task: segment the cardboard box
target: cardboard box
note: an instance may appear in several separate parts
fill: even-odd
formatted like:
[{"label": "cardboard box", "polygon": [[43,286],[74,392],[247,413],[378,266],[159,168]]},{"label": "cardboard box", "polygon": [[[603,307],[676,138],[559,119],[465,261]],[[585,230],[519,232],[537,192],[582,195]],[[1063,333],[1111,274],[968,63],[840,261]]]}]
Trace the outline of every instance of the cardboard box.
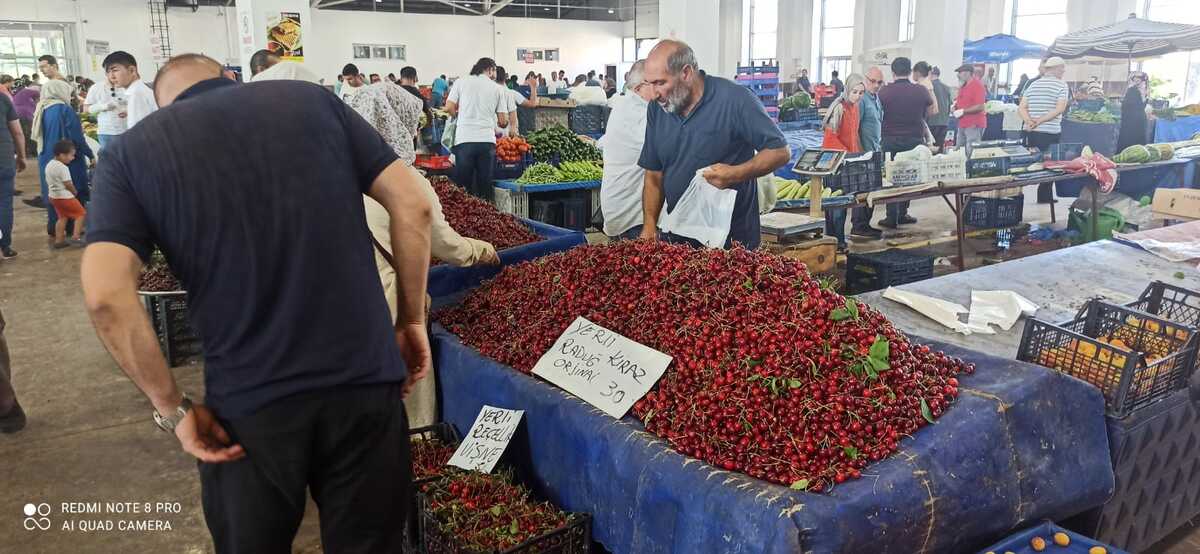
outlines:
[{"label": "cardboard box", "polygon": [[1180,189],[1158,188],[1154,195],[1151,210],[1157,215],[1170,219],[1200,219],[1200,189]]},{"label": "cardboard box", "polygon": [[836,248],[837,240],[831,237],[823,237],[816,239],[787,244],[763,242],[763,246],[768,252],[786,257],[806,264],[809,274],[830,274],[835,271],[837,255]]}]

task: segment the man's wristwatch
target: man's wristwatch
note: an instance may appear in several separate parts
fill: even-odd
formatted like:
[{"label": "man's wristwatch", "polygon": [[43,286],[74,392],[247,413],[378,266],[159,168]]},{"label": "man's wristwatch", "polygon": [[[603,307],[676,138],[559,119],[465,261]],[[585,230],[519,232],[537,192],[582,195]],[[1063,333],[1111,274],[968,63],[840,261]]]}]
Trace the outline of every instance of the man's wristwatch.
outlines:
[{"label": "man's wristwatch", "polygon": [[176,427],[193,407],[191,399],[184,393],[180,405],[176,408],[175,412],[166,416],[161,414],[156,410],[154,413],[154,419],[157,426],[164,431],[169,432],[173,432]]}]

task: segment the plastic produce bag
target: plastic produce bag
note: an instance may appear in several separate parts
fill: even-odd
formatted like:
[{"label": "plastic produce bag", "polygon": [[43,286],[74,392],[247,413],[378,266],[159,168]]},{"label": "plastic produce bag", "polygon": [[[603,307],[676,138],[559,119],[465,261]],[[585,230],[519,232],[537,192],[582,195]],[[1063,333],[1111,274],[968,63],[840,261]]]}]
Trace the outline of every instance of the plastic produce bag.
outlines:
[{"label": "plastic produce bag", "polygon": [[958,319],[958,314],[968,312],[967,308],[955,303],[912,292],[889,287],[883,294],[883,298],[892,300],[907,306],[950,329],[965,335],[977,332],[984,334],[990,334],[995,333],[985,325],[979,328],[973,328]]},{"label": "plastic produce bag", "polygon": [[1022,296],[1012,291],[972,291],[972,299],[967,323],[973,328],[993,324],[1006,331],[1011,329],[1021,315],[1031,316],[1036,313],[1038,306]]},{"label": "plastic produce bag", "polygon": [[728,237],[736,199],[737,191],[732,189],[719,189],[706,181],[702,176],[707,167],[697,171],[688,188],[677,202],[671,211],[663,215],[658,224],[660,230],[696,240],[708,247],[715,248],[723,248]]},{"label": "plastic produce bag", "polygon": [[454,141],[456,128],[456,118],[450,118],[445,125],[441,139],[441,145],[449,151],[452,151],[454,145]]},{"label": "plastic produce bag", "polygon": [[756,185],[760,215],[770,213],[774,208],[778,199],[778,189],[772,174],[768,174],[758,178]]}]

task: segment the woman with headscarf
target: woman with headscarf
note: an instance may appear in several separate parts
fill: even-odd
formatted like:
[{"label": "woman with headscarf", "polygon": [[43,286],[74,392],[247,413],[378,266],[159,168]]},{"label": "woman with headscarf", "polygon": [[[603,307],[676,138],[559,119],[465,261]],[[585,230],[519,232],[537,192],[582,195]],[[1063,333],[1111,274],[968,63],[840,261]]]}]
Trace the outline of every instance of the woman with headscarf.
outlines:
[{"label": "woman with headscarf", "polygon": [[1122,151],[1129,146],[1147,143],[1147,134],[1148,120],[1146,109],[1149,98],[1148,87],[1148,77],[1144,72],[1136,71],[1129,76],[1130,85],[1121,104],[1121,117],[1117,151]]},{"label": "woman with headscarf", "polygon": [[851,74],[845,81],[845,87],[842,93],[830,106],[822,125],[824,136],[822,148],[843,150],[849,152],[862,152],[862,148],[859,133],[859,101],[865,92],[864,76],[858,74]]},{"label": "woman with headscarf", "polygon": [[[87,169],[88,160],[94,160],[95,156],[85,140],[80,119],[71,105],[77,89],[70,83],[50,78],[42,87],[40,99],[35,111],[32,124],[32,138],[38,145],[39,154],[38,158],[42,198],[49,198],[45,174],[46,165],[54,158],[54,144],[65,139],[70,140],[75,144],[76,157],[68,166],[72,178],[72,182],[78,191],[77,198],[84,206],[90,198],[90,191]],[[47,201],[46,206],[48,217],[47,234],[53,236],[57,215],[51,203]]]}]

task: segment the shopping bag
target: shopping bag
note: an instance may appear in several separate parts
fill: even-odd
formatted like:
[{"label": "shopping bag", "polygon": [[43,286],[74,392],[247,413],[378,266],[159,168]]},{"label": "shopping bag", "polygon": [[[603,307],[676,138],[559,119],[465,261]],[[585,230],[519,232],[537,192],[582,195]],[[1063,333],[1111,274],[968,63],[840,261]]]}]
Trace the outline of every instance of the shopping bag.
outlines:
[{"label": "shopping bag", "polygon": [[728,238],[737,194],[735,189],[719,189],[706,181],[702,176],[707,167],[697,171],[688,188],[670,211],[660,218],[659,227],[662,231],[696,240],[708,247],[715,248],[723,248]]},{"label": "shopping bag", "polygon": [[453,149],[456,127],[456,118],[450,118],[446,123],[442,135],[440,143],[444,147],[449,151]]}]

